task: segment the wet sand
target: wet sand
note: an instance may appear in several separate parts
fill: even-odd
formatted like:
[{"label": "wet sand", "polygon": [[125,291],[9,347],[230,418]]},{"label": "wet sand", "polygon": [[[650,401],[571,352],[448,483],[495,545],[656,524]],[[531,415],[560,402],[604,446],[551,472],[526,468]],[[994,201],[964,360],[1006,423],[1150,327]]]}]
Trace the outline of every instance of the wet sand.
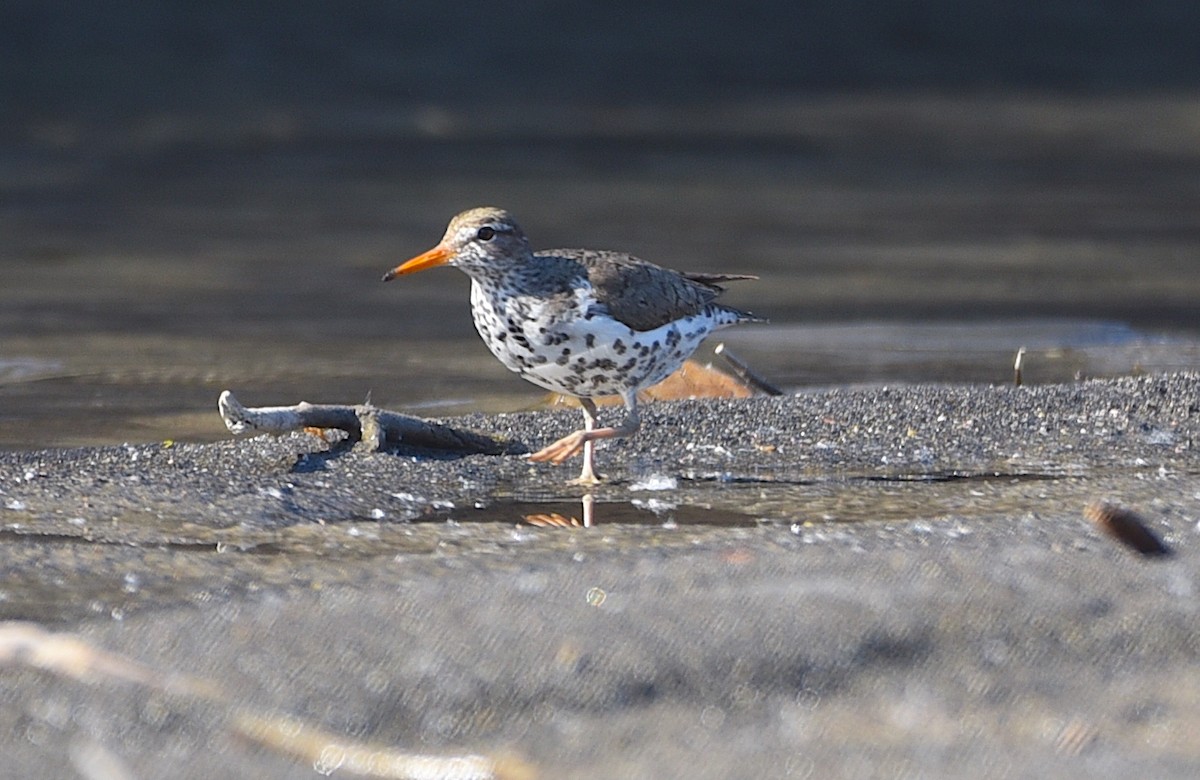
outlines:
[{"label": "wet sand", "polygon": [[[62,654],[55,672],[31,670],[37,654],[8,656],[1,716],[7,766],[17,774],[70,776],[81,755],[104,751],[128,765],[130,777],[307,776],[313,763],[247,738],[239,717],[293,718],[333,739],[433,753],[519,756],[543,777],[701,777],[1045,775],[1191,777],[1197,766],[1196,532],[1200,375],[1183,374],[1029,387],[931,385],[821,391],[788,398],[653,404],[640,436],[602,448],[597,462],[613,481],[595,492],[598,526],[586,529],[532,527],[517,518],[538,509],[568,514],[582,493],[561,484],[574,470],[530,464],[516,455],[436,459],[417,453],[325,452],[307,435],[222,442],[19,452],[0,455],[6,566],[0,615],[33,620],[163,673],[186,673],[204,684],[120,681]],[[1174,550],[1166,559],[1145,558],[1105,536],[1083,517],[1084,507],[1100,498],[1130,507]],[[453,421],[532,447],[575,426],[576,412],[467,417]]]}]

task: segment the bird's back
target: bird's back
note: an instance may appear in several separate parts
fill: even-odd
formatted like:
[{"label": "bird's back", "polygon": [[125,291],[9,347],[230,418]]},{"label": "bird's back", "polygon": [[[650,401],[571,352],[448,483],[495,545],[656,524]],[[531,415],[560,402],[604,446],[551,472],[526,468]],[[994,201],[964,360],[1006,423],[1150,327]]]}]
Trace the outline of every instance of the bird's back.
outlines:
[{"label": "bird's back", "polygon": [[[725,289],[719,285],[724,282],[757,278],[743,275],[677,272],[620,252],[578,249],[557,249],[537,253],[536,258],[543,262],[557,264],[564,261],[578,265],[588,281],[598,302],[605,307],[610,316],[636,331],[648,331],[678,320],[698,314],[713,303]],[[758,321],[758,317],[715,303],[721,309],[739,315],[738,321]]]}]

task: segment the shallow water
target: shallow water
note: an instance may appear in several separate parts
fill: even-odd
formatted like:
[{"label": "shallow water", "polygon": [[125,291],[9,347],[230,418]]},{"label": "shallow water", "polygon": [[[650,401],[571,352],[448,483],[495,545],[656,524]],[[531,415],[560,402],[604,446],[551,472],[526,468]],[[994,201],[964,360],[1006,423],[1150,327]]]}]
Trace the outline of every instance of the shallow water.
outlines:
[{"label": "shallow water", "polygon": [[762,279],[733,285],[727,300],[772,320],[723,332],[698,353],[706,360],[717,340],[788,391],[846,383],[1011,382],[1014,352],[1026,346],[1024,379],[1037,382],[1198,367],[1200,343],[1200,144],[1191,130],[1197,104],[1189,98],[1060,99],[1020,95],[958,99],[853,97],[645,107],[584,124],[570,107],[533,105],[483,116],[421,112],[360,113],[334,125],[321,116],[291,117],[284,127],[263,119],[146,118],[129,126],[50,133],[34,128],[3,152],[0,323],[0,449],[161,440],[207,441],[227,437],[214,408],[219,391],[232,388],[248,405],[371,400],[380,406],[429,415],[522,409],[538,404],[542,393],[504,371],[479,343],[469,321],[466,278],[449,270],[380,284],[381,272],[437,241],[449,216],[467,206],[495,202],[516,211],[538,247],[577,245],[622,249],[674,268],[755,273]]},{"label": "shallow water", "polygon": [[[237,592],[279,587],[307,588],[368,580],[379,566],[402,565],[413,558],[490,554],[500,550],[557,551],[576,556],[620,550],[684,548],[710,540],[737,541],[737,529],[762,529],[758,544],[783,532],[806,544],[862,544],[865,538],[846,532],[845,524],[880,539],[899,537],[948,541],[971,536],[990,520],[1022,519],[1032,529],[1045,527],[1044,515],[1061,516],[1064,508],[1082,508],[1102,497],[1100,486],[1147,477],[1138,491],[1126,492],[1124,498],[1150,504],[1159,470],[1081,468],[1069,473],[1057,464],[1041,470],[1026,468],[1008,473],[913,474],[893,477],[837,475],[804,480],[744,479],[730,483],[655,477],[631,485],[578,496],[571,487],[551,495],[498,497],[480,502],[445,502],[426,515],[402,522],[387,516],[259,528],[243,522],[222,528],[187,522],[155,512],[131,512],[99,522],[31,514],[7,504],[0,538],[11,558],[13,575],[0,588],[0,619],[65,621],[99,615],[120,619],[144,609],[183,603],[201,603]],[[1077,529],[1081,545],[1090,533],[1081,513]]]}]

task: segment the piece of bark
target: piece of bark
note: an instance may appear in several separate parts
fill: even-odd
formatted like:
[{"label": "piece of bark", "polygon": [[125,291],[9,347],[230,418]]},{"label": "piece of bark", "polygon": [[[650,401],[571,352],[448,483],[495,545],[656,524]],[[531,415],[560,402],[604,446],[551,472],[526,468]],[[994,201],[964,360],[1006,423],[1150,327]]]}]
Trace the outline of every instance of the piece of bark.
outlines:
[{"label": "piece of bark", "polygon": [[1113,539],[1147,557],[1157,557],[1168,556],[1173,552],[1150,528],[1146,522],[1135,512],[1118,505],[1100,501],[1090,504],[1084,511],[1085,516],[1103,532]]},{"label": "piece of bark", "polygon": [[335,405],[319,405],[303,402],[292,406],[244,407],[229,390],[221,393],[218,404],[220,414],[230,432],[239,435],[251,432],[282,434],[306,428],[336,429],[346,431],[352,439],[363,442],[368,449],[377,450],[400,444],[427,449],[466,454],[502,454],[508,450],[508,444],[479,433],[446,426],[419,418],[379,409],[369,404],[351,406]]}]

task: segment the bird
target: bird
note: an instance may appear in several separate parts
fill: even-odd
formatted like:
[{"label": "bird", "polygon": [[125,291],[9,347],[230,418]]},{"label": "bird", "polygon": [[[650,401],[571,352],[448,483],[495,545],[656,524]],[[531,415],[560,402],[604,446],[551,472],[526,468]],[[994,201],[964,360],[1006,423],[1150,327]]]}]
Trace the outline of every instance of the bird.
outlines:
[{"label": "bird", "polygon": [[[536,385],[579,400],[584,416],[584,427],[530,455],[532,461],[559,464],[582,452],[584,464],[575,484],[592,485],[600,482],[593,459],[596,441],[631,436],[640,428],[638,392],[659,382],[678,369],[712,331],[736,324],[766,321],[757,316],[716,302],[725,282],[758,278],[750,275],[677,272],[617,251],[581,249],[533,250],[529,240],[510,212],[493,206],[466,210],[452,219],[438,245],[396,266],[384,275],[382,281],[444,265],[457,268],[471,278],[470,302],[474,324],[485,345],[507,368]],[[623,421],[612,427],[597,427],[596,397],[620,396],[626,411]]]}]

